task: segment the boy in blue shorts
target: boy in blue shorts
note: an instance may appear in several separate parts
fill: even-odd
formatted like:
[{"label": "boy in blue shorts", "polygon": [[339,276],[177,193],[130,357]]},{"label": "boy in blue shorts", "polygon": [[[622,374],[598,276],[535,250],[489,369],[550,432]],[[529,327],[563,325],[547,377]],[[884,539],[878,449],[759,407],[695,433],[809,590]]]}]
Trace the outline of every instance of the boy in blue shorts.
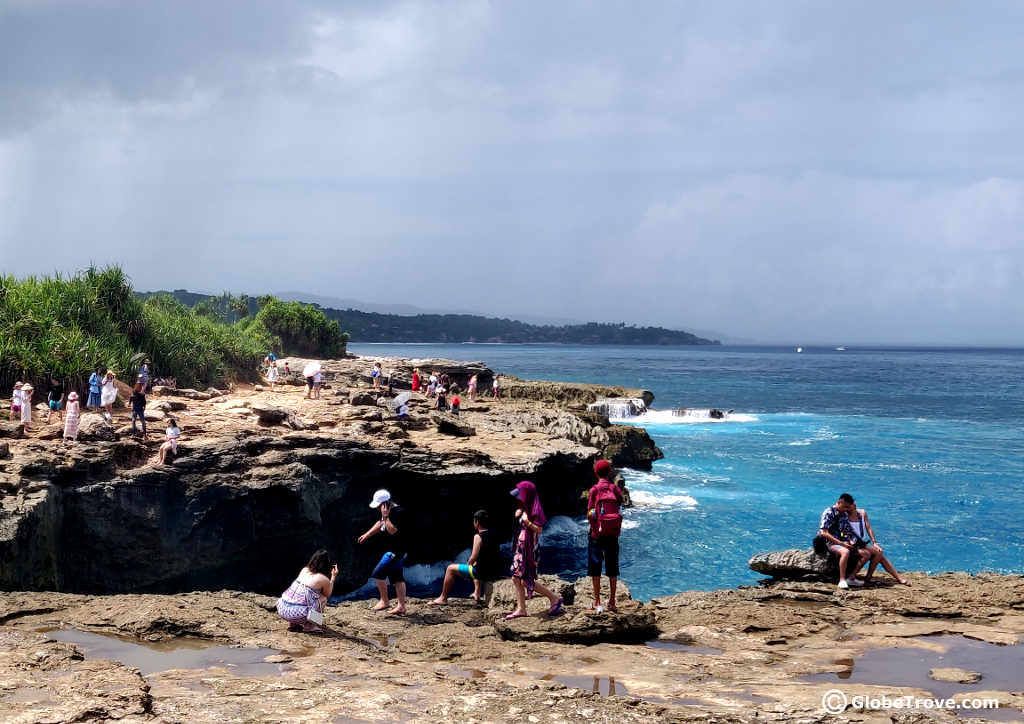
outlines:
[{"label": "boy in blue shorts", "polygon": [[499,543],[488,528],[489,518],[487,511],[479,510],[474,515],[474,526],[475,532],[471,554],[466,564],[450,564],[446,569],[441,595],[430,603],[431,606],[439,606],[448,603],[448,597],[456,576],[473,580],[474,584],[473,601],[480,603],[483,599],[483,584],[497,578],[502,566]]}]

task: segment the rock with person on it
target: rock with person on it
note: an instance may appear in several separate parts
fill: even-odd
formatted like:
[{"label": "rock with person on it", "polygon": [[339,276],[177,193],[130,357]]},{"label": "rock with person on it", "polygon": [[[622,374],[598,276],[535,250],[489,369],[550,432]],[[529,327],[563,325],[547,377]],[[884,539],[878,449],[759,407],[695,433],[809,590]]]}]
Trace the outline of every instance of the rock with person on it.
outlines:
[{"label": "rock with person on it", "polygon": [[833,580],[839,575],[835,556],[820,556],[812,549],[789,549],[787,550],[755,554],[748,562],[748,566],[753,570],[776,579],[786,579],[791,580],[809,578],[819,579],[824,578]]},{"label": "rock with person on it", "polygon": [[[569,583],[556,576],[542,575],[538,580],[564,599],[563,612],[555,616],[546,615],[551,601],[536,592],[532,599],[527,599],[528,617],[506,620],[504,616],[516,607],[516,594],[512,579],[504,579],[494,584],[489,605],[489,615],[493,627],[503,639],[518,641],[544,641],[561,643],[586,644],[615,641],[636,643],[648,640],[658,635],[654,607],[629,599],[628,587],[622,581],[616,597],[619,612],[598,612],[588,609],[593,599],[591,578],[587,577]],[[607,579],[602,579],[603,590],[607,595]]]},{"label": "rock with person on it", "polygon": [[351,391],[349,399],[349,403],[353,405],[374,406],[378,405],[378,394],[368,391]]},{"label": "rock with person on it", "polygon": [[78,439],[82,441],[113,441],[117,439],[117,434],[112,424],[105,419],[102,415],[96,413],[88,412],[81,415],[79,428]]}]

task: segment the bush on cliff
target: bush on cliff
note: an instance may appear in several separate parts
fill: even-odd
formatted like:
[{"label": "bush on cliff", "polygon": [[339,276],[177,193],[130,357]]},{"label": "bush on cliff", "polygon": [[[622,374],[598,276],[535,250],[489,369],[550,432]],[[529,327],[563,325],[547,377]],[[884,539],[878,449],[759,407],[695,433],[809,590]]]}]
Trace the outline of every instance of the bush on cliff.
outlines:
[{"label": "bush on cliff", "polygon": [[348,334],[342,332],[337,321],[328,319],[322,310],[314,306],[297,302],[284,302],[272,296],[263,296],[258,299],[259,310],[250,323],[243,319],[240,324],[252,327],[261,326],[280,341],[280,348],[287,352],[302,356],[338,357],[344,354],[348,338]]},{"label": "bush on cliff", "polygon": [[32,379],[40,393],[46,389],[46,375],[52,375],[79,389],[95,365],[102,364],[114,369],[122,380],[130,380],[144,356],[151,358],[154,375],[175,377],[184,384],[212,383],[228,378],[253,376],[259,361],[270,347],[271,337],[263,327],[222,324],[196,314],[170,297],[154,297],[143,303],[134,293],[125,273],[118,266],[101,269],[92,268],[72,276],[32,277],[17,281],[13,276],[0,277],[0,390],[8,391],[16,379]]}]

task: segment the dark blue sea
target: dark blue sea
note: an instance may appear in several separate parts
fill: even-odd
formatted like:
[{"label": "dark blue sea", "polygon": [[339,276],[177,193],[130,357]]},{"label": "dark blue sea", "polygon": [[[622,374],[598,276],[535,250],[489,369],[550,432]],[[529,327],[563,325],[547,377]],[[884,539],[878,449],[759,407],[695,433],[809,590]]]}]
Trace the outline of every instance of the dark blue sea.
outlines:
[{"label": "dark blue sea", "polygon": [[[666,455],[651,472],[625,471],[636,507],[627,511],[622,540],[622,575],[637,598],[645,599],[682,590],[731,587],[759,580],[746,564],[754,552],[809,546],[821,513],[842,492],[850,492],[868,513],[880,543],[898,568],[910,570],[1024,573],[1024,349],[867,349],[740,347],[589,347],[575,346],[352,344],[356,354],[482,360],[501,373],[534,379],[604,383],[649,389],[655,394],[654,411],[624,424],[643,424]],[[582,521],[556,517],[545,532],[543,569],[575,577],[584,574],[586,534]],[[735,410],[726,421],[710,421],[705,412],[711,407]],[[427,584],[440,570],[425,565],[418,572]],[[691,415],[680,418],[668,413],[673,408],[689,408]]]}]

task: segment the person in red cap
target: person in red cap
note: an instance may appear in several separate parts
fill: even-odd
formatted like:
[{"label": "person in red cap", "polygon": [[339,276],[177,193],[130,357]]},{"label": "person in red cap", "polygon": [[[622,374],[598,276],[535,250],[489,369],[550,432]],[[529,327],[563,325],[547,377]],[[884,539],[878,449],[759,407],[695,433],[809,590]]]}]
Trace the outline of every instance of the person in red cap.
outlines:
[{"label": "person in red cap", "polygon": [[590,489],[587,508],[590,525],[590,534],[588,540],[588,575],[592,578],[594,603],[591,608],[597,612],[601,612],[600,582],[602,563],[609,578],[610,593],[608,605],[608,611],[616,612],[616,589],[619,572],[619,537],[622,525],[622,516],[619,508],[623,503],[623,495],[619,487],[610,481],[612,466],[608,460],[600,459],[594,465],[594,472],[599,481]]}]

